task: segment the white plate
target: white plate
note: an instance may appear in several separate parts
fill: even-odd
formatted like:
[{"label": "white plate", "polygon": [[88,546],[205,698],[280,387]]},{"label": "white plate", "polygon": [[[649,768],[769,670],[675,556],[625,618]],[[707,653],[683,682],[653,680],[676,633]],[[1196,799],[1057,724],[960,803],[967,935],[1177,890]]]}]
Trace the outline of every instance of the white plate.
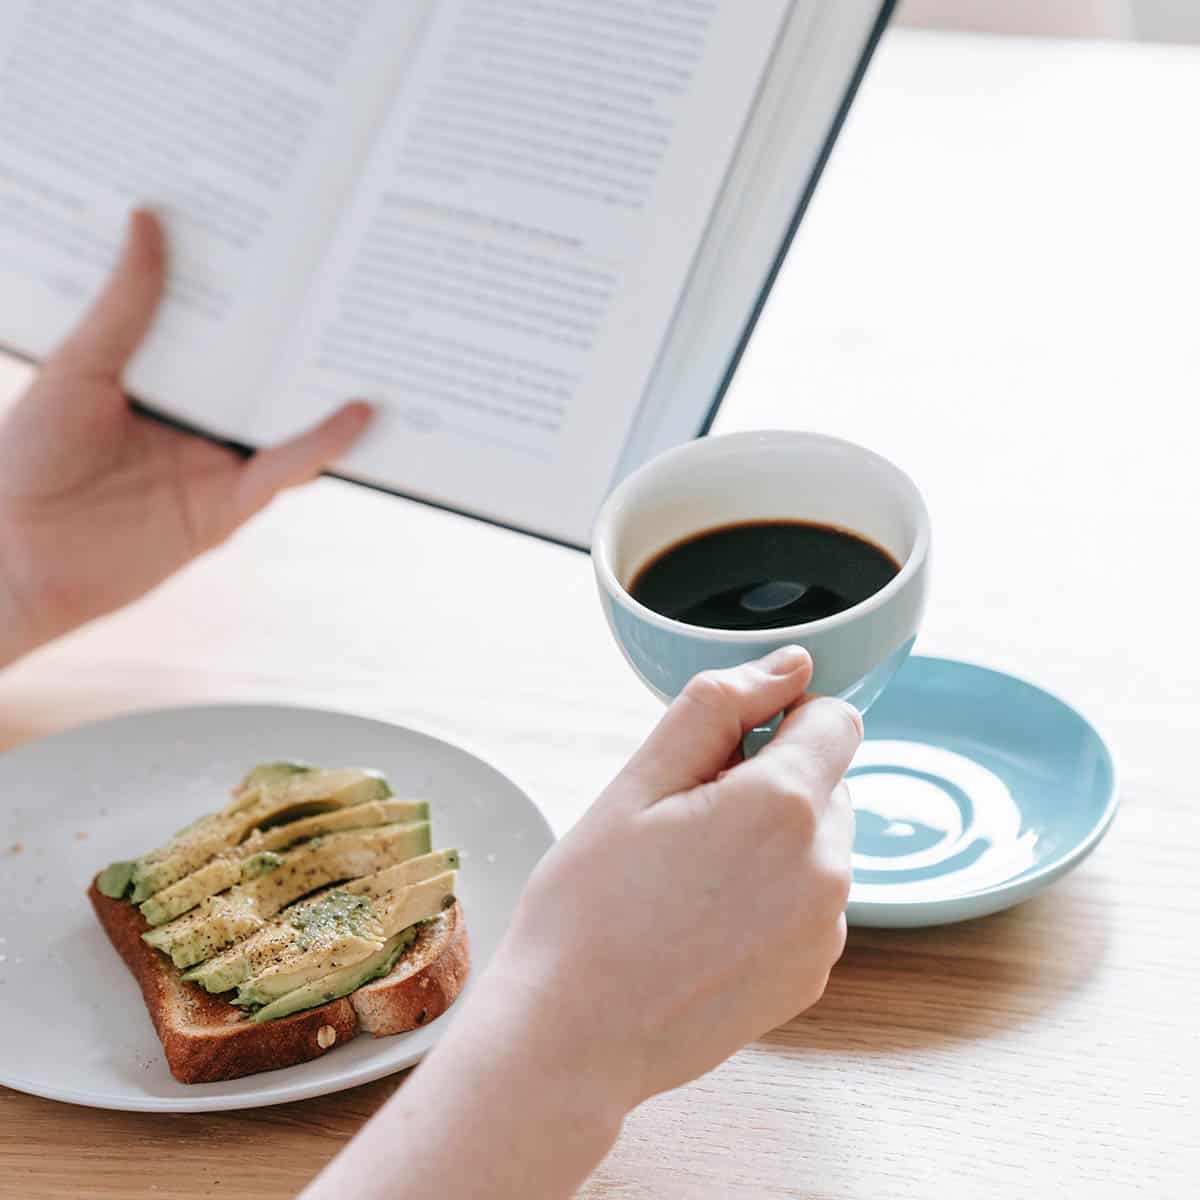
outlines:
[{"label": "white plate", "polygon": [[310,1063],[222,1083],[183,1085],[171,1078],[136,984],[99,925],[84,894],[95,872],[109,862],[150,849],[190,820],[225,803],[231,785],[255,762],[291,757],[331,766],[360,765],[382,769],[398,795],[425,798],[432,804],[434,845],[462,850],[459,890],[471,944],[473,980],[486,967],[534,865],[553,842],[553,834],[532,801],[499,771],[458,747],[412,730],[344,714],[275,706],[219,706],[164,710],[91,724],[0,755],[0,1084],[53,1099],[112,1109],[188,1112],[249,1108],[300,1099],[360,1085],[414,1064],[441,1037],[458,1004],[441,1019],[411,1033],[378,1039],[362,1036]]}]

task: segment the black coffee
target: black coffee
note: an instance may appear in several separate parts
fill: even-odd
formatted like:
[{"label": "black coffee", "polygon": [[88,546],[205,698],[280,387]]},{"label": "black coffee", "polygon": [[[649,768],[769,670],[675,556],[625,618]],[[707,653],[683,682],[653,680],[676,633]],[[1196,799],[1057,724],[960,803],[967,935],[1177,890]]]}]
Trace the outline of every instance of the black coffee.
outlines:
[{"label": "black coffee", "polygon": [[664,550],[638,572],[628,590],[635,599],[659,614],[691,625],[728,630],[768,629],[818,620],[854,606],[883,588],[900,570],[898,563],[886,552],[860,536],[832,526],[796,521],[757,521],[720,527],[688,537]]}]

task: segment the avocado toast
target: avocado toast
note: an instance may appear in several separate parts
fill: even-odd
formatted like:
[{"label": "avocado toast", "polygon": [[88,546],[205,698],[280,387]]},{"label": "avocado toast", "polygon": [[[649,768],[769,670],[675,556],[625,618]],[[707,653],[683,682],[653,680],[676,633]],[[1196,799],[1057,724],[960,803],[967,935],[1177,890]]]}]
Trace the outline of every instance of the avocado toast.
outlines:
[{"label": "avocado toast", "polygon": [[257,766],[235,787],[231,803],[178,832],[168,843],[132,861],[111,864],[94,879],[88,896],[107,935],[137,980],[174,1077],[188,1083],[224,1080],[307,1061],[365,1031],[377,1036],[411,1030],[442,1014],[459,994],[470,969],[464,916],[455,898],[457,851],[432,849],[428,804],[394,798],[385,780],[373,771],[323,770],[289,762]]}]

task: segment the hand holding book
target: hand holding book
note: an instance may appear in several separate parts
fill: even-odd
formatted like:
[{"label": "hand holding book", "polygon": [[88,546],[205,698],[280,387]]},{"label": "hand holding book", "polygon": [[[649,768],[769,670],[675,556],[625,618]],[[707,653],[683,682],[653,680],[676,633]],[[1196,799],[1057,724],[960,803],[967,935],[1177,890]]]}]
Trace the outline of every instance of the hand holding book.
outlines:
[{"label": "hand holding book", "polygon": [[76,626],[137,599],[195,556],[220,543],[285,488],[306,482],[346,451],[371,419],[367,404],[348,404],[305,434],[248,458],[208,440],[175,429],[134,412],[122,388],[122,371],[151,326],[162,294],[167,254],[162,226],[149,212],[133,215],[125,247],[105,288],[74,331],[44,365],[37,378],[0,425],[0,666]]}]

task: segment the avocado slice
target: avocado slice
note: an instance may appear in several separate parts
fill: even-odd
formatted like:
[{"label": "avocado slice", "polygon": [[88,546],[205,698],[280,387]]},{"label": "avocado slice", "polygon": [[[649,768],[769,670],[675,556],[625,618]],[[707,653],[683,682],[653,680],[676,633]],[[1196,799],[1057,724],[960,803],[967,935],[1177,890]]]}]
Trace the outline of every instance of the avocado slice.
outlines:
[{"label": "avocado slice", "polygon": [[[185,972],[183,978],[198,983],[211,993],[220,993],[232,989],[263,970],[292,943],[297,928],[296,919],[323,901],[331,893],[327,891],[317,896],[302,900],[282,911],[277,918],[261,930],[219,954]],[[450,849],[422,855],[340,885],[335,889],[351,895],[373,899],[459,867],[458,850]]]},{"label": "avocado slice", "polygon": [[140,905],[140,910],[151,925],[160,925],[192,909],[207,897],[223,891],[238,883],[253,880],[284,864],[283,856],[272,851],[256,851],[239,858],[233,854],[220,855],[202,867],[152,896]]},{"label": "avocado slice", "polygon": [[205,899],[194,909],[141,935],[145,942],[169,954],[178,968],[191,967],[232,943],[257,931],[274,915],[301,896],[339,880],[355,878],[430,851],[430,822],[422,821],[337,833],[305,843],[284,855],[284,863],[268,874]]},{"label": "avocado slice", "polygon": [[457,849],[445,849],[409,859],[371,874],[349,881],[341,886],[348,892],[373,898],[397,891],[447,871],[456,871],[460,865],[460,856]]},{"label": "avocado slice", "polygon": [[113,899],[121,899],[128,890],[134,866],[133,861],[119,861],[111,864],[102,871],[98,877],[96,883],[97,889],[104,895]]},{"label": "avocado slice", "polygon": [[151,925],[160,925],[190,910],[207,898],[242,882],[246,882],[280,866],[284,860],[277,852],[313,837],[346,830],[429,819],[428,802],[393,799],[371,801],[293,821],[263,831],[257,830],[231,851],[223,852],[203,866],[159,891],[140,904],[141,912]]},{"label": "avocado slice", "polygon": [[232,1002],[244,1005],[262,1005],[282,994],[337,969],[363,962],[378,952],[389,938],[368,900],[335,888],[303,913],[293,917],[286,941],[262,973],[279,980],[276,987],[260,990],[250,979],[241,985]]},{"label": "avocado slice", "polygon": [[267,851],[283,850],[296,843],[313,837],[345,830],[401,822],[427,821],[430,817],[429,802],[390,798],[384,800],[364,802],[345,809],[320,814],[285,823],[253,834],[244,847],[253,841],[255,849]]},{"label": "avocado slice", "polygon": [[451,870],[373,900],[337,888],[320,904],[291,919],[297,930],[290,945],[283,949],[269,965],[240,985],[234,1002],[241,1005],[267,1005],[300,987],[334,972],[366,961],[386,945],[387,940],[418,922],[432,918],[453,903],[456,873]]},{"label": "avocado slice", "polygon": [[259,763],[247,773],[231,791],[232,800],[220,811],[225,814],[236,812],[256,802],[264,792],[284,786],[295,776],[307,774],[317,769],[308,764],[291,761]]},{"label": "avocado slice", "polygon": [[259,1023],[283,1017],[320,1005],[349,994],[366,984],[389,973],[401,956],[415,941],[418,927],[411,926],[387,941],[383,947],[361,962],[342,967],[321,978],[309,982],[280,997],[254,1012],[251,1019]]},{"label": "avocado slice", "polygon": [[376,773],[360,770],[327,770],[309,769],[256,785],[240,795],[230,807],[204,818],[162,846],[135,861],[131,876],[133,902],[138,904],[201,867],[222,851],[240,843],[254,829],[320,813],[391,798],[392,793],[387,781]]},{"label": "avocado slice", "polygon": [[297,775],[309,773],[314,770],[312,766],[303,762],[285,760],[258,764],[248,772],[233,790],[235,800],[253,790],[263,786],[269,787],[288,780]]},{"label": "avocado slice", "polygon": [[143,901],[138,907],[150,925],[161,925],[192,909],[207,897],[223,891],[242,880],[242,862],[231,856],[219,856]]},{"label": "avocado slice", "polygon": [[259,810],[256,824],[273,823],[372,801],[388,799],[394,794],[385,778],[377,772],[363,769],[314,769],[267,784],[259,784],[257,801],[250,807]]}]

